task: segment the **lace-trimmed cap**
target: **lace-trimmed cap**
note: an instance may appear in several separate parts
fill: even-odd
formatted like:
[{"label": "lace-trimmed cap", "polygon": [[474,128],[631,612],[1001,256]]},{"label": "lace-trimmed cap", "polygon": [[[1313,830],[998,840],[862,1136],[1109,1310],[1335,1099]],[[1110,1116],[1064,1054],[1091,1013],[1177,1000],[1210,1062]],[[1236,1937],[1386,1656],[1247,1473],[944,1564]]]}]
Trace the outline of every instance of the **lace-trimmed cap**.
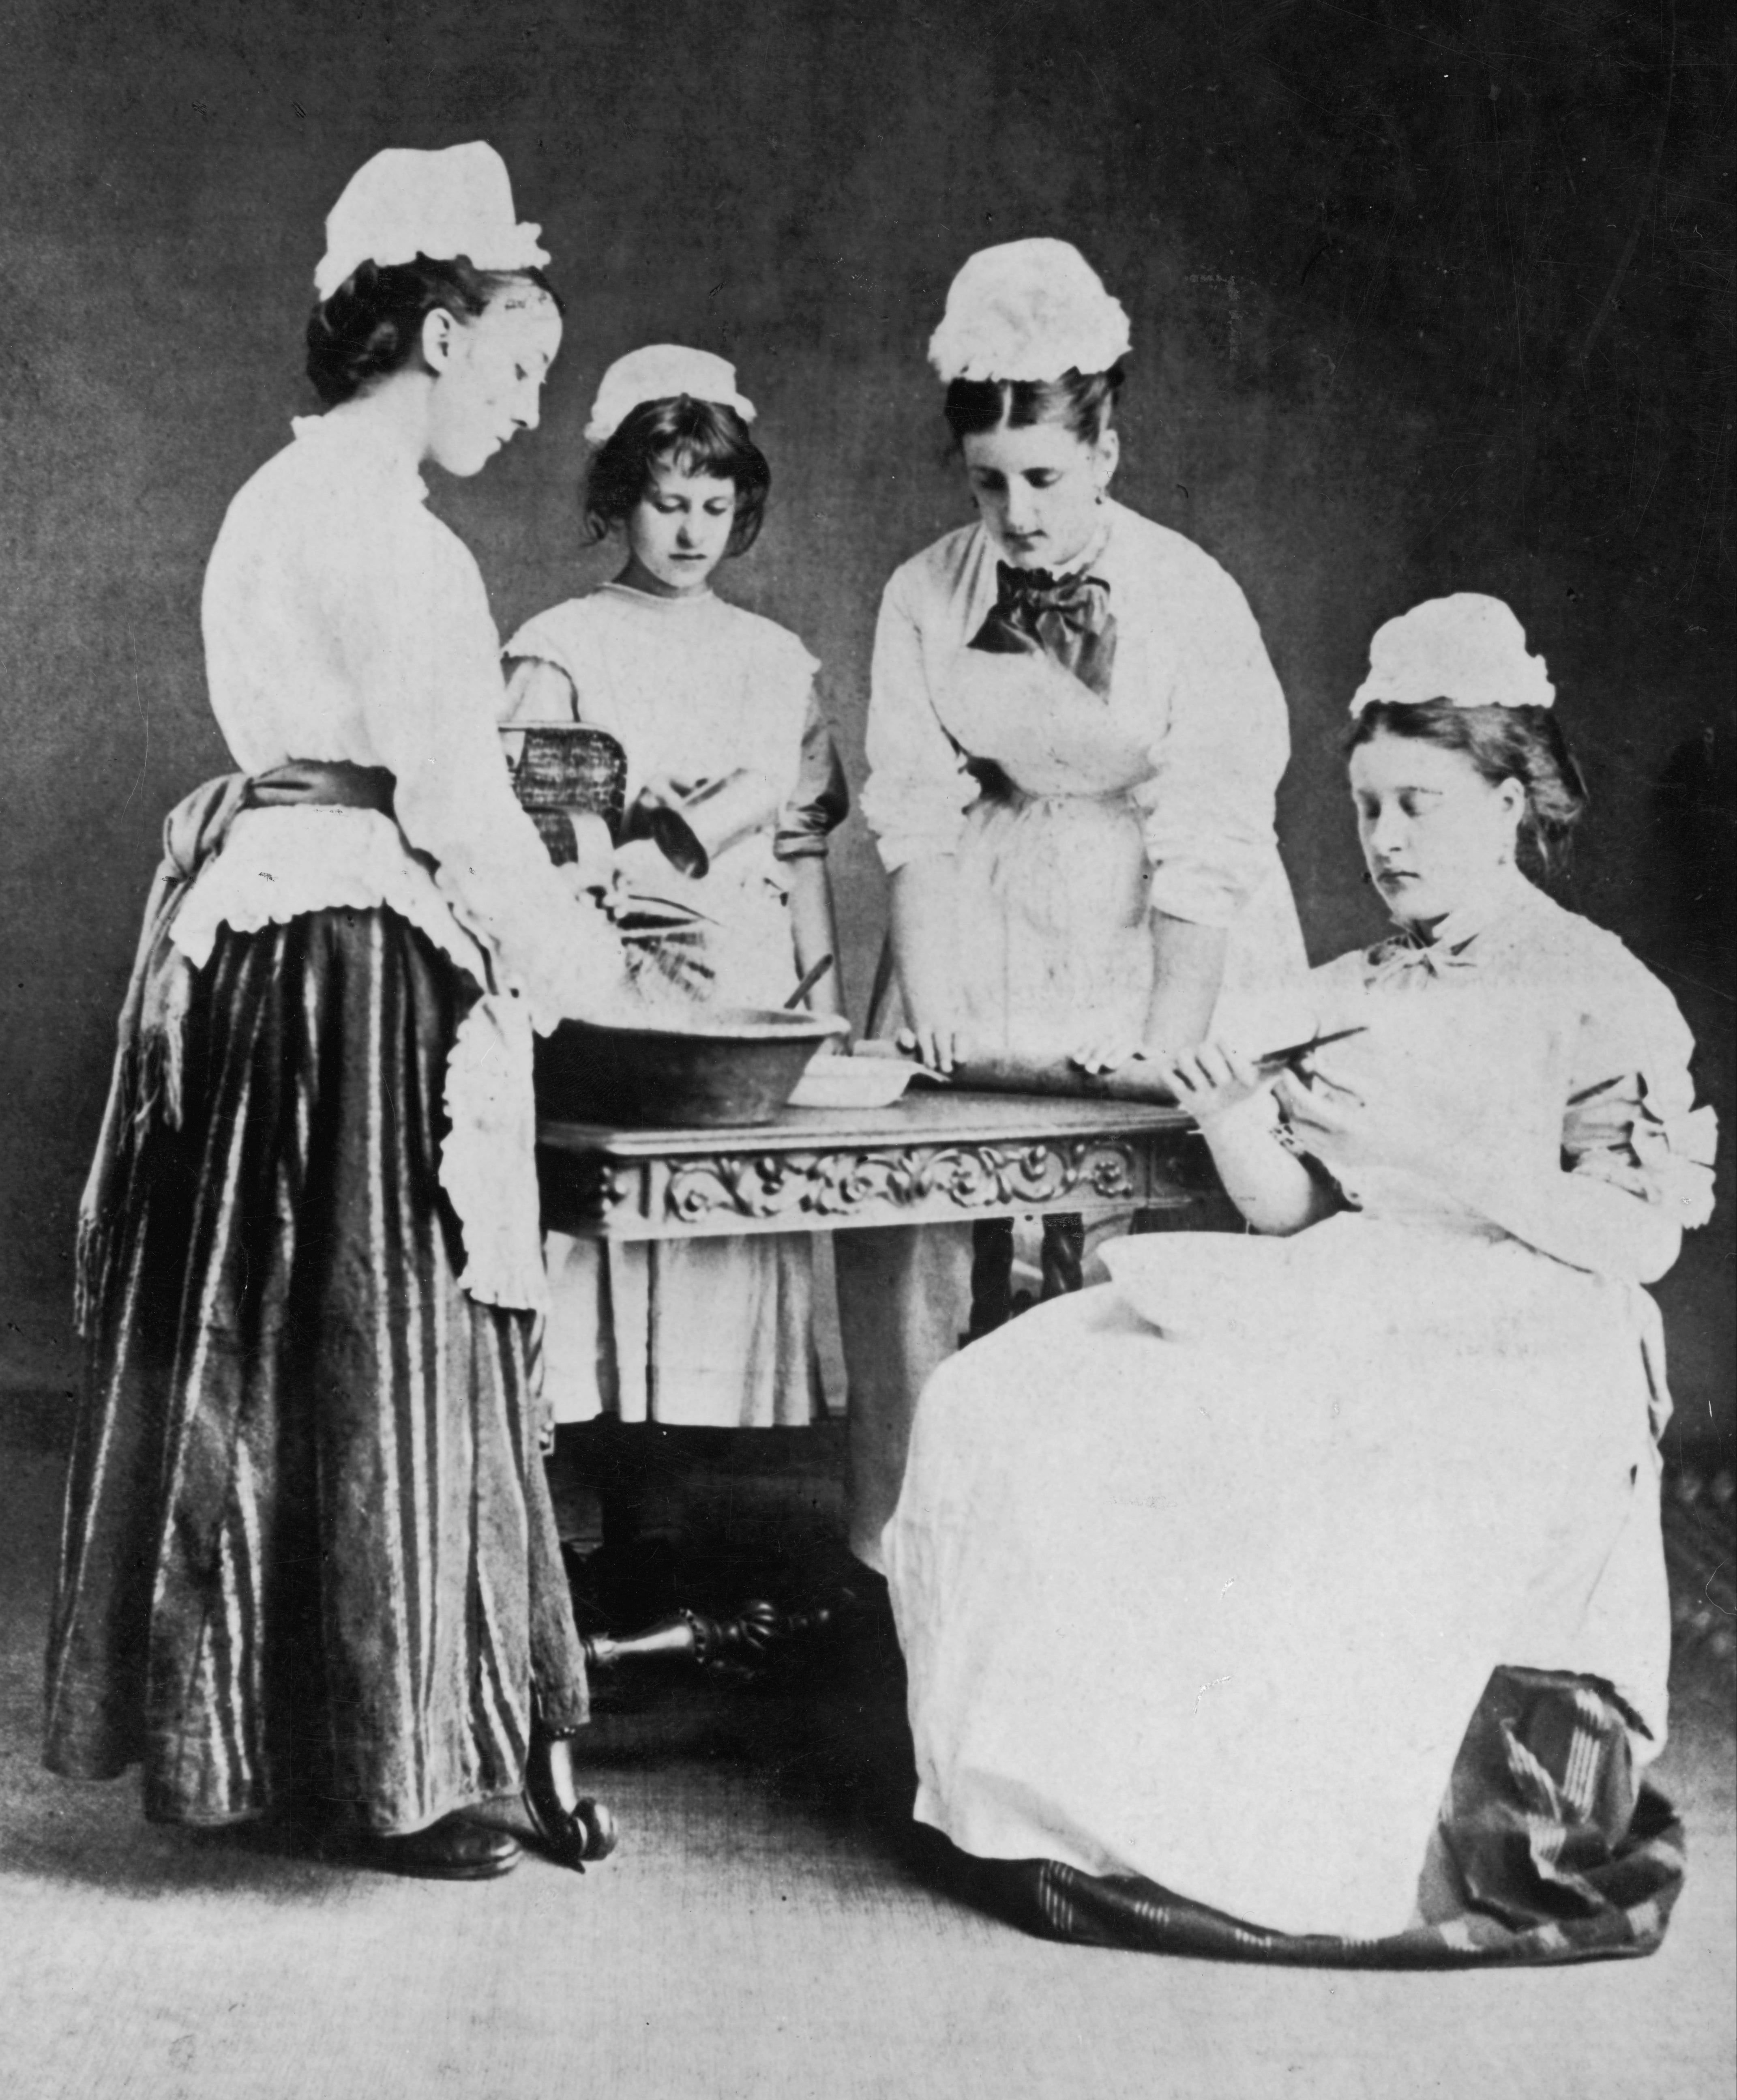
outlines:
[{"label": "lace-trimmed cap", "polygon": [[1127,315],[1078,250],[1067,241],[1035,237],[986,249],[973,255],[960,269],[950,288],[944,317],[929,342],[928,357],[941,381],[1052,382],[1071,370],[1090,375],[1107,371],[1127,353],[1131,342]]},{"label": "lace-trimmed cap", "polygon": [[499,153],[486,143],[474,142],[436,151],[389,148],[377,153],[351,177],[326,220],[327,249],[315,272],[315,295],[324,302],[366,261],[386,267],[411,262],[419,254],[437,262],[465,258],[478,271],[524,271],[547,263],[551,258],[540,244],[540,225],[517,221],[508,171]]},{"label": "lace-trimmed cap", "polygon": [[1369,673],[1349,704],[1354,717],[1376,701],[1410,705],[1444,699],[1460,707],[1552,707],[1556,695],[1542,657],[1528,652],[1523,628],[1508,605],[1496,598],[1475,593],[1459,593],[1426,602],[1379,627],[1371,642]]},{"label": "lace-trimmed cap", "polygon": [[630,352],[611,364],[602,377],[583,436],[593,446],[605,443],[633,412],[643,404],[686,396],[730,407],[747,422],[753,422],[756,412],[753,404],[738,390],[735,368],[716,354],[675,344],[655,344]]}]

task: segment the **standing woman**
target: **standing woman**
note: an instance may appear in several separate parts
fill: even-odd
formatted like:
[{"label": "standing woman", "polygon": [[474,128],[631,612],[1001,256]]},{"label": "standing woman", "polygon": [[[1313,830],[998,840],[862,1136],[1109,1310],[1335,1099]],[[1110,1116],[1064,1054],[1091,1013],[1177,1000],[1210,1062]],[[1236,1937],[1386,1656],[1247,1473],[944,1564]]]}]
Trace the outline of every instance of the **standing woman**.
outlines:
[{"label": "standing woman", "polygon": [[[1227,993],[1270,989],[1303,972],[1302,938],[1273,832],[1274,793],[1290,755],[1285,701],[1253,616],[1237,584],[1200,548],[1110,498],[1120,443],[1111,418],[1131,339],[1125,311],[1069,243],[1029,239],[979,252],[955,277],[929,356],[946,389],[945,411],[979,517],[901,567],[885,590],[875,640],[862,807],[891,879],[892,952],[906,1021],[924,1057],[947,1070],[963,1052],[1075,1057],[1089,1070],[1174,1054],[1202,1039]],[[840,1234],[841,1309],[851,1382],[851,1546],[872,1566],[897,1492],[916,1393],[966,1325],[970,1231]]]},{"label": "standing woman", "polygon": [[[705,917],[680,951],[690,968],[676,982],[646,971],[641,988],[678,1014],[698,999],[772,1008],[839,949],[827,858],[827,837],[849,810],[848,787],[814,687],[818,664],[792,632],[715,593],[712,581],[724,560],[746,554],[757,539],[772,476],[751,430],[756,415],[726,360],[683,345],[653,344],[628,353],[604,373],[585,435],[594,448],[584,483],[585,524],[593,542],[619,531],[625,560],[611,582],[536,614],[509,642],[510,720],[580,721],[613,735],[626,755],[629,832],[616,865],[655,891],[674,891]],[[810,1235],[799,1233],[614,1247],[551,1233],[548,1250],[553,1300],[545,1363],[556,1416],[725,1427],[806,1425],[818,1402]],[[645,832],[650,812],[701,785],[752,772],[762,792],[759,818],[712,855],[704,874],[676,871]],[[808,995],[812,1008],[840,1013],[838,971],[829,966]]]},{"label": "standing woman", "polygon": [[538,417],[539,395],[562,332],[536,226],[516,222],[505,166],[483,144],[375,156],[334,206],[307,335],[309,375],[324,403],[231,504],[205,576],[203,621],[212,706],[244,781],[212,784],[177,810],[126,1011],[111,1107],[81,1218],[81,1317],[90,1346],[48,1656],[46,1761],[68,1776],[105,1779],[141,1762],[148,1816],[208,1826],[273,1815],[353,1842],[381,1866],[452,1879],[492,1877],[516,1864],[517,1842],[462,1811],[524,1786],[543,1836],[569,1861],[607,1847],[607,1826],[574,1796],[566,1740],[587,1718],[587,1688],[538,1450],[527,1348],[543,1295],[529,1089],[531,1029],[606,1004],[620,986],[619,951],[558,876],[513,797],[497,741],[498,640],[474,558],[425,508],[424,465],[468,478]]}]

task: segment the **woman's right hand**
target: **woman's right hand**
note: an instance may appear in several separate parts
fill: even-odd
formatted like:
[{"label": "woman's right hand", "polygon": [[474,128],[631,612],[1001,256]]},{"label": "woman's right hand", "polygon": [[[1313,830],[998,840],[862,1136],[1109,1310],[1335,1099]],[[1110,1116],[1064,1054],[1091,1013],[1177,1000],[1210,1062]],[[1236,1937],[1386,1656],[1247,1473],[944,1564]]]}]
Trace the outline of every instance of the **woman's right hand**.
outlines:
[{"label": "woman's right hand", "polygon": [[697,782],[684,780],[666,772],[648,778],[624,809],[619,834],[623,845],[648,840],[652,835],[652,818],[659,810],[677,806]]},{"label": "woman's right hand", "polygon": [[914,1052],[925,1066],[947,1075],[965,1056],[963,1032],[955,1017],[938,1010],[919,1011],[907,1026],[899,1030],[895,1039],[898,1047],[908,1053]]},{"label": "woman's right hand", "polygon": [[628,832],[642,831],[650,814],[660,809],[677,809],[698,789],[707,785],[711,776],[703,774],[685,777],[666,771],[648,778],[641,788],[628,814]]},{"label": "woman's right hand", "polygon": [[926,1065],[946,1075],[964,1054],[955,948],[954,870],[951,855],[926,858],[906,863],[893,872],[891,883],[891,946],[907,1022],[897,1038],[902,1049],[915,1050]]},{"label": "woman's right hand", "polygon": [[1221,1043],[1211,1039],[1156,1063],[1156,1071],[1177,1101],[1203,1128],[1235,1114],[1272,1092],[1274,1075],[1263,1074],[1254,1062]]}]

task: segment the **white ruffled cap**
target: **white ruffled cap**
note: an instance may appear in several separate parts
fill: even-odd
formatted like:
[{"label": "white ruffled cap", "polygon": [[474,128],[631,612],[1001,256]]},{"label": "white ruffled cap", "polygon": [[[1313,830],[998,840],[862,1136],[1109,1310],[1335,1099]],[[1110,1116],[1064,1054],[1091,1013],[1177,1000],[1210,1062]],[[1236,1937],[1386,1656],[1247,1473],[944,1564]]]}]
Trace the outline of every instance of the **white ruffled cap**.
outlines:
[{"label": "white ruffled cap", "polygon": [[950,288],[943,320],[930,340],[928,357],[941,381],[1054,382],[1071,370],[1091,375],[1107,371],[1130,351],[1131,333],[1126,314],[1078,250],[1068,242],[1050,238],[1031,238],[981,250],[963,264]]},{"label": "white ruffled cap", "polygon": [[606,442],[634,410],[645,403],[687,397],[730,407],[750,424],[756,414],[754,404],[738,390],[736,369],[727,360],[709,352],[672,343],[643,346],[617,360],[604,373],[583,437],[593,446]]},{"label": "white ruffled cap", "polygon": [[540,244],[540,225],[516,221],[509,173],[499,153],[486,143],[474,142],[436,151],[390,148],[377,153],[353,175],[326,219],[327,250],[315,272],[315,296],[324,302],[365,262],[387,267],[410,262],[420,254],[438,262],[465,258],[479,271],[511,271],[536,268],[551,259]]},{"label": "white ruffled cap", "polygon": [[1523,628],[1508,605],[1496,598],[1475,593],[1458,593],[1424,602],[1378,628],[1371,642],[1369,673],[1350,702],[1353,716],[1378,700],[1407,705],[1443,699],[1459,706],[1552,707],[1556,695],[1543,658],[1528,652]]}]

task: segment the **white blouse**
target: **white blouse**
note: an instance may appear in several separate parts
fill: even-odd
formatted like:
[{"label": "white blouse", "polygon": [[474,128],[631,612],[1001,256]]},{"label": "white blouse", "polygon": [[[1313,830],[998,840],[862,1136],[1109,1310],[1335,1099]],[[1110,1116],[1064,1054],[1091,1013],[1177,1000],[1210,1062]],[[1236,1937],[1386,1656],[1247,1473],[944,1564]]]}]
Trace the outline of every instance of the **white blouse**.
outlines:
[{"label": "white blouse", "polygon": [[848,809],[848,792],[813,687],[819,664],[795,634],[776,623],[706,592],[666,599],[613,582],[534,615],[507,644],[508,658],[558,668],[571,690],[552,706],[547,686],[521,668],[509,689],[509,721],[577,717],[615,736],[627,756],[627,801],[656,775],[719,775],[740,767],[756,770],[777,785],[784,806],[776,830],[777,858],[787,860],[824,853],[827,836]]},{"label": "white blouse", "polygon": [[[573,899],[514,797],[496,723],[504,697],[497,634],[477,562],[455,535],[429,512],[416,461],[372,423],[341,411],[294,423],[294,441],[258,470],[232,501],[210,557],[203,592],[203,623],[211,705],[237,765],[252,774],[294,760],[344,761],[392,772],[397,832],[431,862],[441,899],[492,957],[506,985],[526,991],[540,1026],[583,1008],[619,974],[612,943]],[[211,873],[232,888],[252,877],[297,896],[298,910],[355,901],[359,885],[403,908],[382,876],[390,823],[368,812],[336,812],[311,825],[302,814],[260,811],[245,815]]]},{"label": "white blouse", "polygon": [[[1372,948],[1342,955],[1312,973],[1319,1025],[1325,1033],[1356,1026],[1364,1033],[1318,1052],[1311,1068],[1352,1089],[1372,1066],[1387,1088],[1404,1087],[1413,1128],[1454,1132],[1458,1154],[1497,1162],[1506,1185],[1548,1189],[1566,1174],[1611,1185],[1639,1198],[1660,1220],[1677,1229],[1701,1226],[1713,1212],[1717,1118],[1711,1107],[1695,1108],[1691,1035],[1670,992],[1615,934],[1567,910],[1519,876],[1484,907],[1448,914],[1426,941],[1402,929]],[[1342,1169],[1328,1147],[1321,1162],[1356,1207],[1391,1214],[1441,1205],[1409,1171],[1368,1164]]]},{"label": "white blouse", "polygon": [[[885,589],[875,639],[866,747],[871,773],[861,803],[889,873],[915,858],[956,851],[978,787],[966,758],[994,758],[1017,787],[1034,794],[1127,792],[1142,813],[1153,908],[1196,924],[1228,926],[1276,867],[1274,796],[1290,752],[1285,704],[1254,616],[1234,580],[1193,542],[1115,503],[1108,503],[1104,542],[1087,567],[1109,584],[1118,638],[1109,699],[1102,702],[1069,677],[1022,659],[962,658],[997,598],[996,549],[979,524],[950,533],[897,570]],[[1030,686],[1003,712],[981,701],[985,663],[1001,664],[1008,687]]]}]

